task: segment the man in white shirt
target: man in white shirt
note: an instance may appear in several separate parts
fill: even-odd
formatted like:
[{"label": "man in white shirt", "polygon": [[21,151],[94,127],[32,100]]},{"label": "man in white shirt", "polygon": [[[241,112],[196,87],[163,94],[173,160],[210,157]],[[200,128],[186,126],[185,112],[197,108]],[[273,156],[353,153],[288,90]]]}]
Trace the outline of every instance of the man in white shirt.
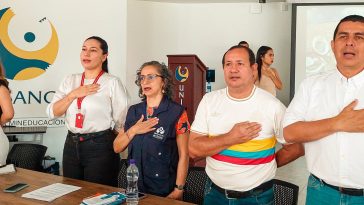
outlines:
[{"label": "man in white shirt", "polygon": [[254,53],[248,48],[237,45],[231,48],[225,53],[222,61],[227,88],[211,92],[205,95],[199,105],[191,130],[189,142],[189,150],[191,158],[200,157],[207,157],[206,171],[209,177],[205,192],[204,204],[224,205],[231,202],[237,205],[242,204],[273,204],[272,178],[274,178],[277,166],[281,166],[297,158],[303,154],[303,149],[300,144],[284,145],[284,148],[275,153],[275,145],[277,140],[285,144],[282,134],[281,120],[285,112],[285,106],[277,99],[269,93],[259,88],[254,85],[254,74],[257,68],[255,61]]},{"label": "man in white shirt", "polygon": [[336,27],[331,45],[337,62],[337,70],[307,78],[301,85],[290,105],[284,118],[284,135],[287,142],[295,142],[304,143],[308,169],[311,174],[308,182],[306,204],[364,204],[364,147],[364,74],[364,17],[356,15],[351,15],[342,19]]}]

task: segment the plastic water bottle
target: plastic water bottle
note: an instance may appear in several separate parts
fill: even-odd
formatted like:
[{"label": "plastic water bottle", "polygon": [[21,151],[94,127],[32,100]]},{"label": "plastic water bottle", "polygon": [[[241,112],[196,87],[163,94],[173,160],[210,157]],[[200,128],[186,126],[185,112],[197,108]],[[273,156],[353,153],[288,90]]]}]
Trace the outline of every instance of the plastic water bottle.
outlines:
[{"label": "plastic water bottle", "polygon": [[212,89],[211,82],[207,82],[206,93],[211,92]]},{"label": "plastic water bottle", "polygon": [[138,169],[135,164],[135,160],[134,159],[130,159],[130,164],[128,168],[127,169],[127,183],[128,181],[126,192],[127,200],[126,198],[127,205],[137,205],[139,200],[138,195],[138,180],[139,174]]}]

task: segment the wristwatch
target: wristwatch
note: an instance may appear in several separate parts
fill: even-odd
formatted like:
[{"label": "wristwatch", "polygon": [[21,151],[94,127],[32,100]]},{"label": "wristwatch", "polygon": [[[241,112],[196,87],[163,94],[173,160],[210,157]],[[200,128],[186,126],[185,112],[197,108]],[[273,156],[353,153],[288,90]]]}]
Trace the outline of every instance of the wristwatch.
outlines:
[{"label": "wristwatch", "polygon": [[175,188],[177,188],[179,190],[184,190],[184,185],[177,185],[176,183]]}]

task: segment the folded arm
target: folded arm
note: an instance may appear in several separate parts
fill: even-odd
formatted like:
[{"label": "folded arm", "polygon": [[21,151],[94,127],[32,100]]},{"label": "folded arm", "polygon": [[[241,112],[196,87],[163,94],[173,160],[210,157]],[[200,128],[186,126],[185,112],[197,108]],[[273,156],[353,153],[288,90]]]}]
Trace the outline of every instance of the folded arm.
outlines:
[{"label": "folded arm", "polygon": [[320,139],[337,132],[364,132],[364,109],[356,110],[354,109],[358,102],[357,100],[354,100],[340,112],[337,116],[330,118],[323,119],[314,121],[300,121],[293,123],[289,125],[284,128],[284,135],[287,142],[298,142],[298,143],[314,141]]},{"label": "folded arm", "polygon": [[145,121],[142,120],[144,120],[144,116],[142,115],[141,117],[132,127],[125,131],[121,130],[120,131],[115,139],[113,143],[114,152],[117,153],[123,152],[127,147],[134,137],[139,134],[142,134],[155,130],[154,126],[158,124],[159,119],[157,118],[151,118]]},{"label": "folded arm", "polygon": [[285,165],[293,161],[302,156],[304,156],[305,153],[303,145],[299,143],[295,143],[293,144],[289,144],[283,145],[283,146],[276,154],[276,158],[277,166],[280,167]]}]

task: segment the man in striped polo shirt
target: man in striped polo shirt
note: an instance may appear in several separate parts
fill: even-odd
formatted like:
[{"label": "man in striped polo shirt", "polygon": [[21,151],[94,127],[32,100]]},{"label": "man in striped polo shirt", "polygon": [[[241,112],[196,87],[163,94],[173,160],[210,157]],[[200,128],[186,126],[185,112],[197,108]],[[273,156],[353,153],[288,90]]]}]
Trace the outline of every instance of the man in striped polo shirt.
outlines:
[{"label": "man in striped polo shirt", "polygon": [[254,53],[249,48],[240,46],[232,46],[224,55],[222,61],[224,72],[224,79],[228,87],[206,94],[200,102],[191,130],[189,144],[190,157],[207,157],[206,171],[209,177],[205,192],[204,204],[223,205],[233,201],[237,204],[273,204],[272,178],[274,178],[277,166],[281,166],[303,155],[304,151],[301,144],[284,145],[282,149],[275,153],[275,145],[277,140],[281,143],[285,143],[282,133],[281,120],[285,112],[285,106],[277,99],[269,93],[259,88],[254,85],[254,74],[257,68],[255,61]]}]

